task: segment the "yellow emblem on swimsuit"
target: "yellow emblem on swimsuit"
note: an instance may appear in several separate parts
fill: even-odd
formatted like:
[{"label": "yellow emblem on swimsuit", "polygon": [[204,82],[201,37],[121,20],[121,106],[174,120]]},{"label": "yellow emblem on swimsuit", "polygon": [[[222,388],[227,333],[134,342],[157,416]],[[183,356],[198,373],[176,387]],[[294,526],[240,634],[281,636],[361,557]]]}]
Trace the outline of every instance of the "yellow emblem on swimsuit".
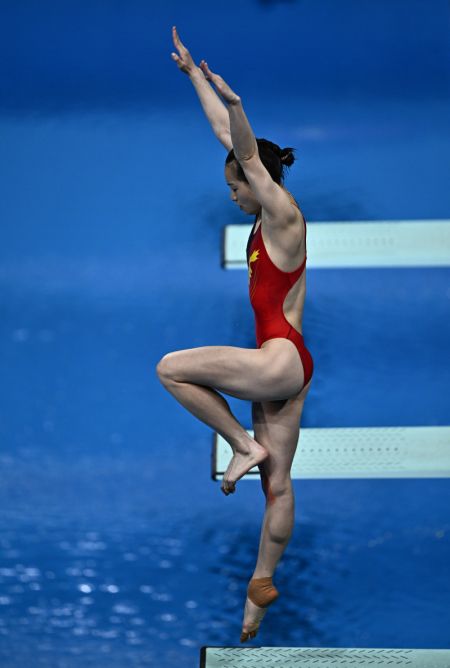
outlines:
[{"label": "yellow emblem on swimsuit", "polygon": [[248,281],[250,284],[250,280],[252,275],[252,270],[251,263],[256,261],[258,259],[259,255],[259,249],[255,249],[252,253],[249,259],[248,274]]}]

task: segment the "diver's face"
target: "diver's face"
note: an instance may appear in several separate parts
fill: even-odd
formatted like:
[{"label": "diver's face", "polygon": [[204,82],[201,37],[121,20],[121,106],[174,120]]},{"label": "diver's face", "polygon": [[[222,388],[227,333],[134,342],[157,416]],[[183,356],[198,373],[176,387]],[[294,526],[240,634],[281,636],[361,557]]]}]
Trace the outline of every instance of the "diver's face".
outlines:
[{"label": "diver's face", "polygon": [[260,212],[261,206],[254,196],[248,183],[237,180],[237,173],[236,162],[234,161],[226,165],[225,170],[225,179],[230,189],[230,197],[233,202],[240,207],[242,211],[249,215],[254,215]]}]

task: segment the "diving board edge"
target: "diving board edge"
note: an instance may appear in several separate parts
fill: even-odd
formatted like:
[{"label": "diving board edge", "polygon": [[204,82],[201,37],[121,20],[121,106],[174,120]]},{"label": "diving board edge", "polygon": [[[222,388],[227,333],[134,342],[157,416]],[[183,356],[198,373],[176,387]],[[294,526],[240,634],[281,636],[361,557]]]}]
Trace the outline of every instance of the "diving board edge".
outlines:
[{"label": "diving board edge", "polygon": [[[317,479],[418,478],[450,478],[450,426],[396,426],[394,427],[351,427],[323,428],[301,428],[297,448],[291,468],[291,478],[296,479]],[[217,433],[213,433],[213,439],[211,457],[211,476],[214,481],[221,480],[232,456],[231,448],[227,441]],[[259,468],[255,466],[240,480],[260,480]],[[247,430],[248,434],[254,438],[253,430]]]},{"label": "diving board edge", "polygon": [[300,666],[320,668],[331,664],[348,665],[347,661],[360,666],[407,666],[411,668],[450,668],[450,650],[446,649],[379,648],[279,647],[268,646],[256,647],[221,647],[201,646],[200,651],[200,668],[250,668],[255,667],[274,668],[281,665],[285,668]]},{"label": "diving board edge", "polygon": [[[308,268],[332,268],[407,267],[450,267],[450,219],[422,219],[420,220],[349,221],[324,221],[307,223],[307,246]],[[241,269],[246,267],[245,249],[251,226],[247,224],[231,224],[224,227],[222,236],[221,265],[223,269]]]}]

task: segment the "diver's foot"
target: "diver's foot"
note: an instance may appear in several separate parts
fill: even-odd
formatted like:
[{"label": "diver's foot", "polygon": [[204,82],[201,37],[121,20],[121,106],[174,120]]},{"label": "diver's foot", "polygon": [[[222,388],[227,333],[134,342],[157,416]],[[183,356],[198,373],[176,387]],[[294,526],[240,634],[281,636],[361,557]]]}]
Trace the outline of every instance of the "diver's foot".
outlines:
[{"label": "diver's foot", "polygon": [[240,639],[240,643],[245,642],[250,638],[254,638],[257,634],[261,622],[267,612],[267,608],[261,608],[256,606],[247,596],[244,613],[244,617]]},{"label": "diver's foot", "polygon": [[244,613],[244,617],[241,635],[240,642],[244,642],[250,638],[255,638],[261,622],[265,615],[270,604],[278,598],[279,594],[272,582],[272,577],[264,577],[262,578],[252,578],[249,583],[247,591],[247,596]]},{"label": "diver's foot", "polygon": [[232,458],[223,477],[221,488],[225,495],[235,492],[235,483],[250,470],[265,460],[269,455],[269,451],[250,437],[246,443],[246,452],[235,450]]}]

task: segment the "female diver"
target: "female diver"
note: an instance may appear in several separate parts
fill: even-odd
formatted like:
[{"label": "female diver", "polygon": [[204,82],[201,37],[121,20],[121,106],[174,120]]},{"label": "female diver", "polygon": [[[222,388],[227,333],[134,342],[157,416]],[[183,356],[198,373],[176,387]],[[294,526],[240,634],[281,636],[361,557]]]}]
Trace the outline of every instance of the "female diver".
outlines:
[{"label": "female diver", "polygon": [[[225,179],[231,190],[230,199],[255,220],[247,245],[248,285],[255,321],[257,349],[228,346],[207,346],[170,352],[162,357],[156,368],[160,380],[166,389],[190,412],[217,432],[230,444],[233,456],[223,478],[221,488],[225,495],[235,492],[235,483],[252,468],[258,466],[266,502],[256,567],[248,584],[241,638],[241,643],[255,636],[268,607],[279,595],[272,582],[273,573],[290,539],[294,523],[294,497],[290,472],[299,437],[302,410],[311,382],[313,362],[302,337],[302,318],[306,287],[306,223],[296,201],[283,185],[283,168],[294,162],[292,148],[283,149],[269,141],[255,138],[243,109],[241,99],[218,74],[213,74],[204,59],[197,68],[188,50],[181,42],[175,26],[171,29],[173,42],[180,55],[171,54],[179,69],[189,76],[215,134],[228,151],[225,163]],[[253,439],[236,419],[221,392],[252,403]]]}]

